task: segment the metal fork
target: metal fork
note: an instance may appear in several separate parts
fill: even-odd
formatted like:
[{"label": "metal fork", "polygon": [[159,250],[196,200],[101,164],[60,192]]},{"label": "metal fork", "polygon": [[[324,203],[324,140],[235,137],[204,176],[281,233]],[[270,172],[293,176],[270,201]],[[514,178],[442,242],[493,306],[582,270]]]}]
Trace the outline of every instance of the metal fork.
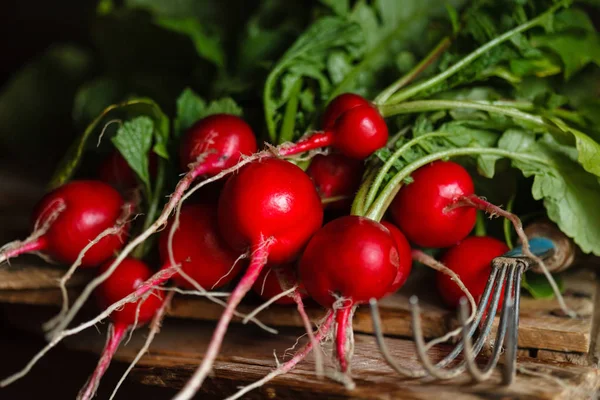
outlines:
[{"label": "metal fork", "polygon": [[[418,357],[424,369],[417,370],[404,368],[391,356],[384,341],[377,301],[372,298],[370,305],[374,331],[379,348],[386,361],[395,371],[404,376],[417,377],[431,376],[440,379],[451,379],[467,371],[475,381],[484,381],[490,377],[499,361],[503,344],[505,349],[504,356],[505,361],[502,370],[502,383],[509,386],[516,374],[516,360],[518,332],[521,280],[523,273],[537,264],[530,258],[523,256],[521,247],[519,246],[492,261],[490,274],[473,321],[468,323],[468,304],[465,298],[461,299],[459,313],[462,326],[462,340],[440,361],[434,364],[427,354],[428,347],[423,336],[418,298],[414,295],[410,299],[413,333]],[[529,238],[530,251],[545,261],[555,259],[561,247],[556,244],[556,234]],[[483,368],[479,368],[475,360],[486,343],[491,333],[494,319],[497,313],[499,301],[503,288],[505,288],[501,314],[491,356]],[[462,351],[464,356],[462,360],[454,362]],[[566,266],[553,267],[553,270],[563,270]],[[473,337],[478,330],[478,334],[473,344]]]}]

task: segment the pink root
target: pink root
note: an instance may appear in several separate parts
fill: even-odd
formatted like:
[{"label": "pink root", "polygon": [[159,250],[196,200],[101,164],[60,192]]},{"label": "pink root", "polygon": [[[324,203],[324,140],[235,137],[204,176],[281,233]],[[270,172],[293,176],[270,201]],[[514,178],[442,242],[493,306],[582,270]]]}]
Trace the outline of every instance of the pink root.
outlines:
[{"label": "pink root", "polygon": [[347,341],[348,329],[353,329],[348,327],[350,321],[352,306],[344,306],[336,311],[335,314],[337,328],[336,333],[336,353],[341,372],[344,373],[348,371],[347,350]]},{"label": "pink root", "polygon": [[206,352],[204,359],[182,390],[175,396],[174,400],[188,400],[194,397],[194,396],[202,385],[205,378],[211,370],[220,348],[229,324],[238,305],[242,299],[251,288],[257,279],[261,271],[266,264],[268,259],[269,251],[273,243],[272,240],[263,238],[252,255],[251,262],[243,277],[231,294],[228,300],[227,305],[218,323]]},{"label": "pink root", "polygon": [[13,258],[23,254],[39,251],[45,250],[47,246],[47,241],[44,235],[31,240],[20,242],[15,242],[7,245],[4,251],[0,252],[0,264],[1,264],[11,258]]},{"label": "pink root", "polygon": [[114,326],[110,331],[109,335],[110,335],[104,350],[95,370],[84,387],[82,388],[77,397],[78,400],[88,400],[94,397],[101,379],[108,367],[122,340],[128,329],[127,325],[119,325]]},{"label": "pink root", "polygon": [[331,309],[325,317],[323,324],[321,325],[316,334],[314,334],[315,341],[310,341],[303,347],[289,360],[283,364],[279,365],[277,369],[273,371],[260,380],[240,389],[241,390],[226,399],[227,400],[234,400],[240,398],[250,391],[262,386],[273,379],[290,371],[308,355],[313,348],[315,349],[315,356],[320,350],[314,345],[322,342],[328,335],[334,319],[334,313]]},{"label": "pink root", "polygon": [[286,145],[282,145],[277,148],[278,156],[285,157],[295,155],[319,148],[331,146],[334,137],[332,132],[328,131],[323,132],[316,132],[306,138],[301,140],[294,144]]}]

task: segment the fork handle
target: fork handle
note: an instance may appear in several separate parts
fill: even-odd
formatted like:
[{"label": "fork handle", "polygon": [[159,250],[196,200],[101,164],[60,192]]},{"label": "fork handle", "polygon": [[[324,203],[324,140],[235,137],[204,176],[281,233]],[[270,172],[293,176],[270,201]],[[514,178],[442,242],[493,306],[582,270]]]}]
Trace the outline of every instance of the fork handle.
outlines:
[{"label": "fork handle", "polygon": [[[542,219],[534,222],[529,225],[524,229],[527,236],[530,240],[530,247],[533,253],[544,259],[546,266],[550,272],[554,273],[561,272],[571,267],[574,263],[579,250],[572,240],[559,230],[557,226],[548,219]],[[555,249],[550,254],[543,255],[537,254],[536,250],[542,250],[542,248],[534,249],[534,242],[543,247],[545,241],[547,246],[549,241]],[[538,265],[534,265],[531,269],[533,272],[540,273],[542,272]]]}]

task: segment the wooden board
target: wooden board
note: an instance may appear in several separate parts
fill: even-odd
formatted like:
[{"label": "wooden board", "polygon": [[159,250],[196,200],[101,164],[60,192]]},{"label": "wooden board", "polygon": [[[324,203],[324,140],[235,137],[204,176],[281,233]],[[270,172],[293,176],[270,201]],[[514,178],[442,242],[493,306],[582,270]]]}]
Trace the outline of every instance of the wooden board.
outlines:
[{"label": "wooden board", "polygon": [[[587,353],[590,349],[594,311],[597,297],[598,284],[594,273],[589,270],[582,269],[565,275],[566,301],[581,316],[575,320],[563,316],[556,300],[535,300],[527,296],[522,297],[520,316],[519,347],[566,352]],[[400,292],[381,301],[380,308],[385,334],[406,337],[412,336],[410,313],[408,298],[412,295],[417,295],[421,301],[423,327],[425,336],[430,338],[439,336],[456,326],[455,313],[444,308],[432,287],[422,282],[433,279],[427,270],[420,270]],[[46,289],[53,279],[40,278],[39,268],[31,271],[32,286],[46,288],[42,290],[25,290],[29,268],[23,267],[18,279],[21,290],[0,290],[0,302],[19,304],[59,305],[61,300],[59,291]],[[211,321],[219,318],[222,312],[222,307],[205,299],[186,296],[178,296],[174,300],[170,315],[181,318],[207,320]],[[261,313],[258,318],[265,324],[275,326],[303,326],[294,307],[272,306]],[[354,327],[357,332],[372,333],[371,317],[367,307],[361,307],[354,318]],[[241,313],[250,313],[259,303],[251,298],[239,307]],[[323,315],[323,311],[314,305],[307,310],[312,319],[318,319]],[[74,287],[86,282],[86,277],[82,275],[74,283]],[[71,298],[78,293],[74,288]],[[52,276],[58,276],[58,272],[54,271]]]},{"label": "wooden board", "polygon": [[[358,387],[353,391],[347,391],[339,384],[329,380],[317,380],[314,376],[314,365],[311,356],[290,373],[280,377],[244,398],[315,399],[396,399],[450,399],[457,400],[493,398],[552,399],[588,399],[600,386],[600,371],[592,367],[574,366],[565,367],[564,363],[541,362],[526,358],[519,359],[520,367],[534,373],[542,372],[552,376],[547,378],[520,373],[511,387],[505,388],[498,385],[500,380],[498,372],[489,383],[474,384],[465,376],[449,382],[402,378],[387,366],[380,355],[372,335],[357,334],[355,338],[355,354],[352,361],[352,375]],[[221,399],[236,391],[236,387],[253,382],[270,372],[275,366],[273,351],[282,359],[283,352],[294,344],[301,331],[289,329],[277,336],[269,335],[252,327],[242,327],[238,325],[230,329],[214,369],[213,377],[207,381],[202,390],[206,393],[218,393]],[[167,320],[152,346],[150,353],[142,359],[132,377],[146,384],[178,389],[184,384],[200,361],[213,329],[213,324],[178,320]],[[88,330],[67,342],[68,347],[84,351],[100,352],[104,344],[104,335],[94,330]],[[419,368],[412,341],[401,339],[388,339],[387,343],[393,355],[402,360],[405,367]],[[116,356],[119,361],[131,362],[145,339],[144,332],[136,332],[128,345],[121,348]],[[432,359],[438,359],[447,354],[448,346],[438,346],[431,351]],[[328,347],[325,354],[330,354]]]}]

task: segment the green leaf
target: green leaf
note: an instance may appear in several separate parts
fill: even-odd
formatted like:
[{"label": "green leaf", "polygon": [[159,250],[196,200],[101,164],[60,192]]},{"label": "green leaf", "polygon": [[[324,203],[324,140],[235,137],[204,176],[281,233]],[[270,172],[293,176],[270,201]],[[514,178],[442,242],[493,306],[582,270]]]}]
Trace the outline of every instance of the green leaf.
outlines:
[{"label": "green leaf", "polygon": [[348,14],[350,7],[349,0],[321,0],[319,1],[333,10],[335,14],[339,15],[340,16],[344,16]]},{"label": "green leaf", "polygon": [[558,225],[562,232],[573,239],[584,252],[600,255],[600,249],[597,245],[600,241],[600,208],[596,205],[600,204],[600,182],[596,176],[586,171],[579,163],[577,159],[577,150],[570,146],[560,144],[550,135],[544,135],[541,140],[536,140],[529,132],[513,130],[504,135],[498,143],[498,147],[516,153],[532,154],[545,161],[542,164],[525,160],[513,160],[512,164],[522,172],[524,176],[534,178],[531,190],[534,199],[542,200],[547,211],[548,217]]},{"label": "green leaf", "polygon": [[169,127],[170,123],[168,118],[154,101],[144,98],[137,98],[107,107],[97,118],[92,121],[80,136],[73,143],[59,164],[53,175],[50,184],[50,188],[55,188],[69,181],[77,169],[88,147],[95,146],[97,136],[101,133],[105,126],[109,121],[120,120],[129,120],[138,116],[147,116],[153,121],[154,127],[154,151],[163,158],[168,159],[167,145],[169,138]]},{"label": "green leaf", "polygon": [[222,113],[242,116],[242,109],[237,105],[233,99],[229,98],[224,98],[212,101],[208,104],[190,88],[186,88],[177,99],[177,115],[174,122],[175,130],[174,134],[176,138],[180,137],[183,133],[197,121],[210,115]]},{"label": "green leaf", "polygon": [[[554,298],[554,294],[553,289],[544,275],[531,272],[528,272],[523,275],[521,285],[534,299],[550,299]],[[561,293],[564,293],[565,288],[564,283],[561,277],[557,275],[553,275]]]},{"label": "green leaf", "polygon": [[570,126],[557,118],[551,118],[551,121],[555,123],[562,131],[572,134],[575,139],[576,147],[578,153],[577,158],[578,162],[582,165],[585,170],[599,177],[600,177],[600,144],[596,142],[586,134]]},{"label": "green leaf", "polygon": [[[314,99],[320,103],[328,98],[331,87],[331,77],[327,68],[327,60],[333,52],[342,52],[353,61],[362,52],[363,40],[359,26],[356,24],[337,17],[324,17],[313,23],[284,54],[270,73],[265,84],[263,97],[266,122],[270,138],[274,142],[278,141],[278,134],[282,119],[278,112],[283,110],[286,104],[290,99],[291,90],[296,79],[303,79],[302,89],[313,81],[318,89],[319,95]],[[313,114],[306,109],[306,105],[300,101],[301,109],[298,113],[302,127],[294,130],[301,131],[306,128],[307,122],[306,114]]]},{"label": "green leaf", "polygon": [[152,145],[153,138],[154,124],[152,120],[145,116],[140,116],[124,123],[119,128],[116,135],[112,139],[113,143],[130,166],[136,173],[142,183],[147,187],[150,193],[150,184],[148,158],[148,154]]},{"label": "green leaf", "polygon": [[202,57],[212,62],[217,66],[221,68],[225,68],[225,54],[218,37],[208,35],[198,20],[191,18],[175,18],[159,17],[154,21],[160,26],[175,32],[189,36],[193,43],[198,54]]},{"label": "green leaf", "polygon": [[123,94],[120,86],[113,80],[109,78],[97,78],[81,86],[75,95],[73,110],[73,119],[77,126],[86,126],[108,106],[122,100]]}]

